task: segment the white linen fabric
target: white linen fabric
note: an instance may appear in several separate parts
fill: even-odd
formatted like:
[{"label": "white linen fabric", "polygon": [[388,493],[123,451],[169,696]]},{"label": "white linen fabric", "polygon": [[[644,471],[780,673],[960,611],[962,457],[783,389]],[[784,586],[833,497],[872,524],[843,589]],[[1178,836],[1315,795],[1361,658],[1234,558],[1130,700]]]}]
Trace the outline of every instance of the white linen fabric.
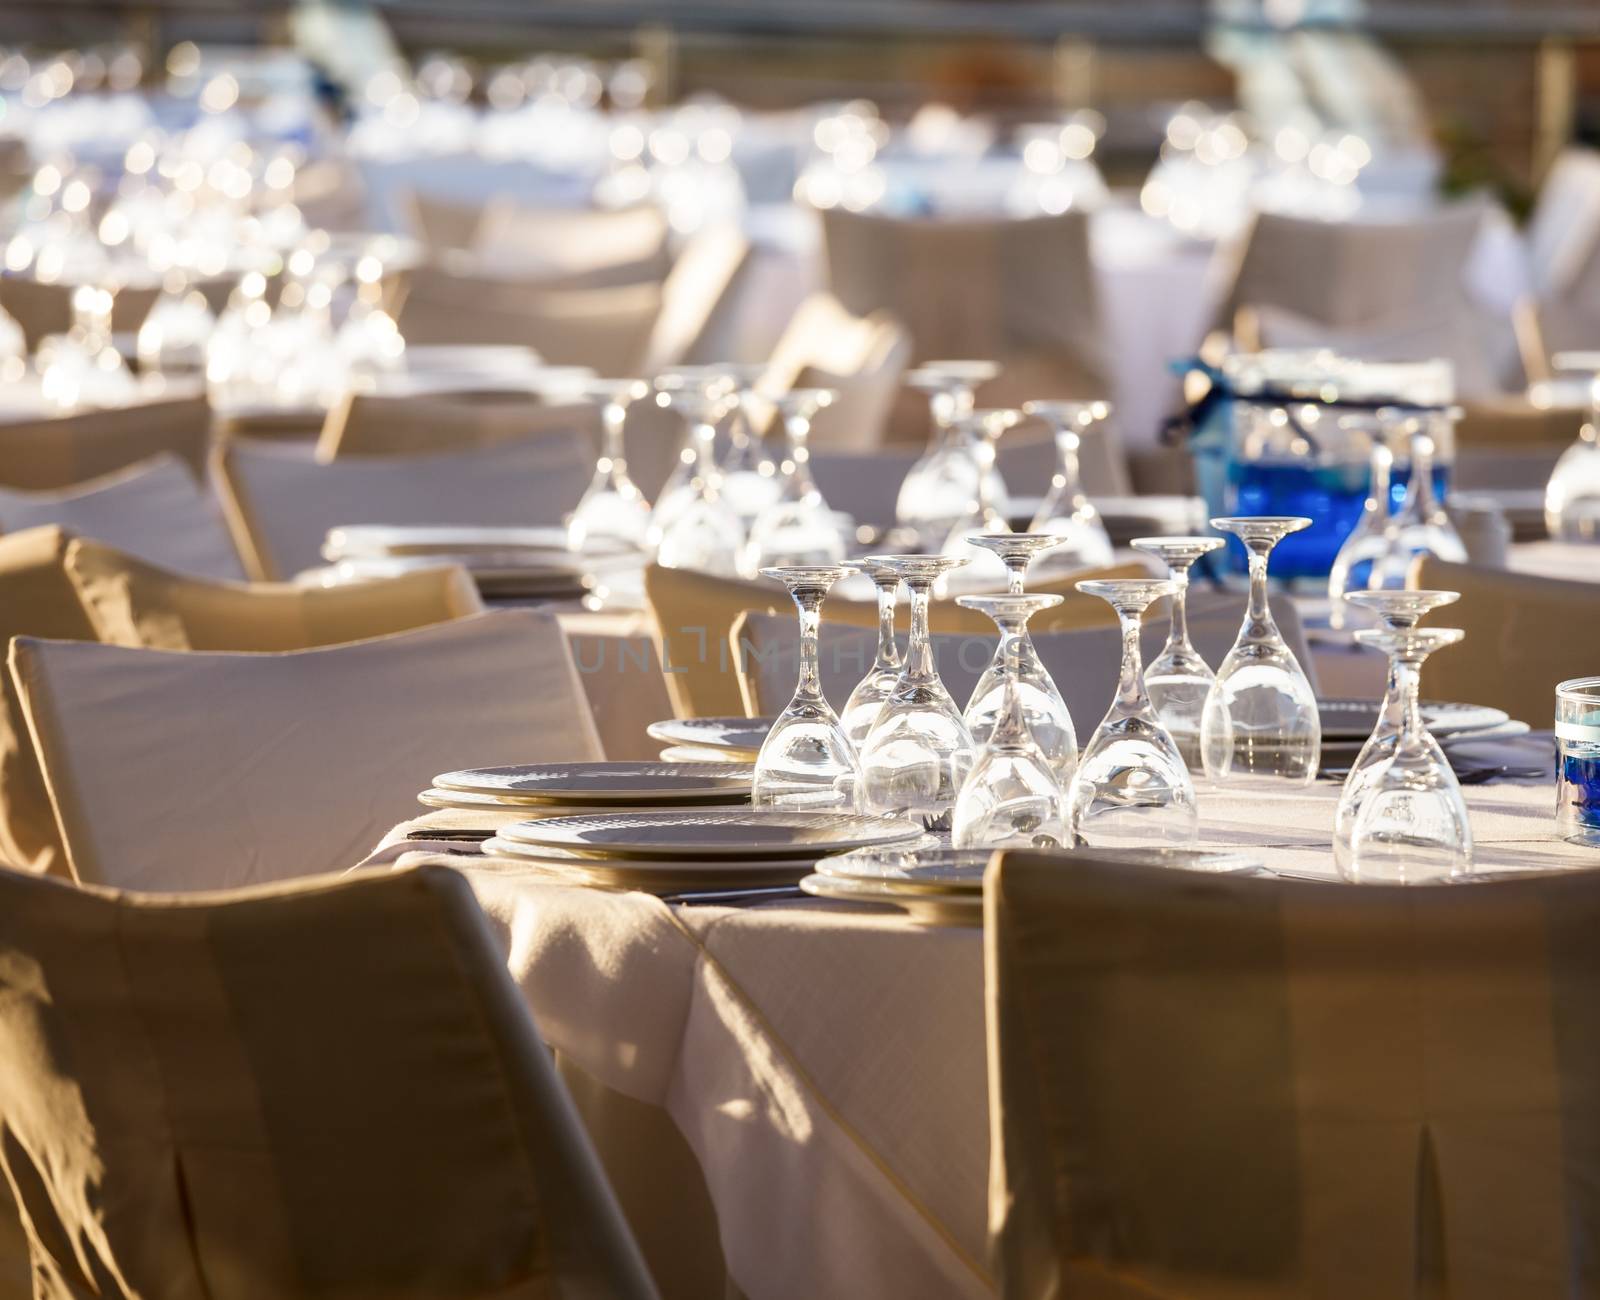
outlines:
[{"label": "white linen fabric", "polygon": [[600,758],[601,749],[560,627],[551,616],[527,610],[478,615],[423,630],[323,649],[276,654],[168,652],[17,638],[10,664],[74,874],[82,881],[144,890],[222,888],[344,868],[409,809],[435,774],[463,766]]},{"label": "white linen fabric", "polygon": [[202,489],[187,466],[175,455],[164,453],[129,468],[65,490],[34,492],[0,487],[0,532],[12,533],[39,526],[57,525],[72,533],[112,546],[136,557],[183,574],[219,580],[244,580],[245,574],[214,499]]}]

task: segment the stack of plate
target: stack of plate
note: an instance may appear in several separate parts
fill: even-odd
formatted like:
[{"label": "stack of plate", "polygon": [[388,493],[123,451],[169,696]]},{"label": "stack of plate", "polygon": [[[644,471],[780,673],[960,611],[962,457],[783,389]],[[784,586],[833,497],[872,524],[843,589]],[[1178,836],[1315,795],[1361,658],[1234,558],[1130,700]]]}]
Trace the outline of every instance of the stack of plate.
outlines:
[{"label": "stack of plate", "polygon": [[748,806],[753,768],[742,763],[590,762],[586,763],[551,763],[470,769],[442,774],[417,798],[427,807],[521,813],[528,818],[569,816],[575,813],[672,808],[723,808]]},{"label": "stack of plate", "polygon": [[[1381,702],[1365,700],[1324,698],[1318,700],[1322,732],[1321,768],[1329,774],[1350,768],[1377,724]],[[1420,704],[1422,720],[1435,739],[1443,743],[1461,740],[1483,740],[1524,733],[1529,729],[1525,724],[1512,722],[1503,710],[1472,704],[1425,701]]]},{"label": "stack of plate", "polygon": [[662,893],[753,884],[793,883],[806,875],[821,858],[865,845],[880,847],[917,841],[924,835],[919,823],[903,819],[805,811],[713,809],[621,812],[519,822],[504,828],[484,846],[485,852],[526,862],[589,884]]},{"label": "stack of plate", "polygon": [[594,585],[596,575],[643,564],[642,553],[613,546],[575,554],[567,549],[565,531],[558,528],[433,527],[364,525],[330,529],[322,553],[333,567],[333,581],[359,581],[447,563],[461,565],[471,573],[481,592],[487,597],[556,598],[580,597]]},{"label": "stack of plate", "polygon": [[[887,848],[868,848],[819,861],[815,872],[800,880],[802,890],[818,897],[890,906],[904,911],[916,922],[933,925],[982,925],[982,878],[994,852],[988,849],[953,849],[928,837],[924,841]],[[1236,852],[1151,849],[1077,851],[1096,862],[1126,862],[1133,865],[1160,866],[1207,873],[1252,874],[1261,869],[1260,863]]]},{"label": "stack of plate", "polygon": [[701,763],[754,762],[775,719],[770,717],[747,718],[739,717],[713,717],[709,718],[672,719],[650,723],[646,733],[664,745],[661,758],[668,761]]}]

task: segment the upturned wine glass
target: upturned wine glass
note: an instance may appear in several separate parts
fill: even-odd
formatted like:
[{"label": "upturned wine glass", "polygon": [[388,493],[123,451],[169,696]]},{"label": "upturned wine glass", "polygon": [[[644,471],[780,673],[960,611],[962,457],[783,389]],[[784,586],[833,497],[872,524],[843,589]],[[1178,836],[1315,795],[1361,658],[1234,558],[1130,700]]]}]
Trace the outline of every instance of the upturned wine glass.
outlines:
[{"label": "upturned wine glass", "polygon": [[794,566],[763,569],[762,575],[785,583],[797,607],[801,633],[799,672],[796,693],[768,731],[756,761],[752,797],[753,805],[849,811],[855,807],[862,770],[855,749],[822,692],[818,663],[819,610],[832,585],[846,573],[840,566]]},{"label": "upturned wine glass", "polygon": [[[964,434],[953,428],[953,421],[973,411],[975,388],[999,374],[998,364],[981,360],[931,361],[904,376],[904,384],[928,395],[932,423],[928,448],[907,474],[897,496],[895,515],[897,524],[915,530],[923,546],[930,549],[941,544],[951,522],[962,515],[976,494],[977,465]],[[990,482],[991,501],[1004,498],[1004,482]]]},{"label": "upturned wine glass", "polygon": [[1219,537],[1166,537],[1133,539],[1132,546],[1163,560],[1177,589],[1171,603],[1171,623],[1168,641],[1159,655],[1145,670],[1145,684],[1159,716],[1178,746],[1192,774],[1202,774],[1200,733],[1204,704],[1216,675],[1189,640],[1186,617],[1186,601],[1191,567],[1199,558],[1225,545]]},{"label": "upturned wine glass", "polygon": [[1130,579],[1126,580],[1086,580],[1076,584],[1079,591],[1105,599],[1117,612],[1121,630],[1122,654],[1118,688],[1113,703],[1082,752],[1068,798],[1070,824],[1077,840],[1092,847],[1184,846],[1195,841],[1198,821],[1194,784],[1176,744],[1158,716],[1145,687],[1140,642],[1142,613],[1157,599],[1175,594],[1176,587],[1170,580]]},{"label": "upturned wine glass", "polygon": [[597,542],[616,542],[628,547],[644,547],[650,526],[651,507],[628,474],[624,442],[624,428],[629,405],[648,396],[651,387],[642,380],[625,379],[607,380],[586,380],[579,391],[582,398],[600,407],[601,445],[594,474],[568,524],[568,547],[579,553]]},{"label": "upturned wine glass", "polygon": [[1464,876],[1472,870],[1472,835],[1466,807],[1455,773],[1424,726],[1419,707],[1420,670],[1429,653],[1458,642],[1464,634],[1460,629],[1419,627],[1396,631],[1381,629],[1357,631],[1357,642],[1387,651],[1396,659],[1401,695],[1401,722],[1391,755],[1371,769],[1351,831],[1349,854],[1342,871],[1351,881],[1408,884]]},{"label": "upturned wine glass", "polygon": [[[1386,689],[1375,726],[1347,773],[1336,810],[1333,843],[1334,858],[1341,872],[1348,870],[1355,821],[1375,769],[1393,755],[1403,719],[1404,705],[1404,685],[1400,652],[1390,650]],[[1375,612],[1386,631],[1403,633],[1416,628],[1421,618],[1432,610],[1459,600],[1459,592],[1423,590],[1405,591],[1386,590],[1350,592],[1350,603]],[[1429,732],[1425,734],[1440,763],[1447,761]]]},{"label": "upturned wine glass", "polygon": [[836,564],[843,562],[847,551],[846,540],[810,473],[807,440],[814,414],[832,403],[836,393],[826,389],[792,389],[781,396],[765,399],[778,416],[783,433],[783,451],[774,471],[775,499],[754,518],[740,565],[748,577],[767,565]]},{"label": "upturned wine glass", "polygon": [[892,696],[903,671],[903,663],[895,632],[895,619],[900,581],[899,569],[868,560],[848,562],[844,567],[862,572],[873,581],[877,595],[878,621],[878,640],[874,662],[853,690],[842,713],[843,726],[853,745],[862,747],[885,702]]},{"label": "upturned wine glass", "polygon": [[692,569],[728,576],[737,576],[739,553],[745,537],[738,517],[722,496],[720,479],[712,459],[717,420],[725,410],[729,392],[726,381],[715,377],[687,379],[671,376],[658,380],[657,404],[681,411],[689,422],[691,438],[690,475],[685,494],[675,499],[680,503],[662,517],[667,498],[663,497],[653,515],[650,532],[656,543],[656,562],[663,567]]},{"label": "upturned wine glass", "polygon": [[1589,417],[1581,426],[1576,441],[1563,452],[1553,469],[1546,487],[1544,507],[1547,531],[1559,541],[1592,543],[1600,540],[1600,352],[1562,352],[1553,357],[1554,368],[1561,370],[1586,370],[1595,375],[1590,387],[1591,407]]},{"label": "upturned wine glass", "polygon": [[[1384,532],[1385,547],[1382,556],[1375,562],[1369,587],[1401,589],[1407,584],[1413,560],[1425,553],[1443,560],[1462,564],[1467,558],[1465,546],[1434,489],[1433,466],[1436,445],[1428,418],[1420,414],[1397,416],[1390,423],[1406,435],[1409,446],[1410,463],[1405,495],[1399,511],[1391,518]],[[1443,413],[1433,413],[1432,419],[1448,419]]]},{"label": "upturned wine glass", "polygon": [[1250,584],[1248,605],[1239,635],[1219,669],[1205,701],[1201,725],[1201,751],[1205,775],[1211,781],[1235,785],[1259,783],[1309,785],[1315,778],[1320,757],[1321,724],[1314,694],[1301,666],[1279,633],[1267,603],[1268,556],[1281,538],[1310,526],[1312,520],[1298,516],[1213,518],[1211,526],[1239,537],[1248,551]]},{"label": "upturned wine glass", "polygon": [[1072,844],[1065,817],[1062,776],[1040,745],[1023,705],[1020,659],[1027,619],[1040,609],[1061,603],[1060,595],[1009,594],[1001,596],[961,598],[960,603],[993,617],[1000,631],[1000,654],[1007,666],[1000,687],[1000,708],[959,790],[952,818],[952,842],[956,848],[1017,846],[1048,847]]},{"label": "upturned wine glass", "polygon": [[[713,426],[712,440],[713,454],[707,463],[714,473],[720,476],[715,460],[715,427],[733,407],[737,400],[733,380],[722,365],[697,364],[675,367],[657,375],[653,381],[657,404],[680,415],[683,425],[678,455],[655,498],[651,519],[652,535],[658,536],[692,496],[691,483],[701,466],[696,441],[696,424],[708,422]],[[690,412],[688,397],[668,398],[663,394],[698,391],[708,399],[704,408]]]},{"label": "upturned wine glass", "polygon": [[731,384],[734,396],[733,417],[727,424],[726,437],[716,452],[724,496],[746,526],[779,500],[780,485],[775,461],[769,454],[757,424],[768,414],[772,399],[762,393],[757,385],[768,369],[764,363],[726,364],[719,368]]},{"label": "upturned wine glass", "polygon": [[1069,555],[1078,567],[1099,567],[1112,564],[1113,547],[1099,514],[1082,490],[1079,469],[1081,434],[1109,416],[1112,407],[1104,401],[1044,400],[1024,403],[1023,413],[1043,421],[1051,430],[1056,448],[1056,467],[1050,487],[1030,525],[1030,532],[1055,534],[1063,537]]},{"label": "upturned wine glass", "polygon": [[991,493],[997,438],[1022,420],[1021,412],[1005,409],[972,410],[951,420],[952,432],[963,440],[977,470],[972,482],[973,494],[951,525],[942,542],[941,553],[968,558],[972,565],[960,575],[963,582],[976,585],[998,580],[1002,575],[990,554],[971,548],[968,538],[973,533],[993,534],[1009,531],[1009,526]]},{"label": "upturned wine glass", "polygon": [[868,556],[870,563],[896,570],[910,593],[911,629],[902,672],[892,696],[885,703],[862,746],[862,810],[871,813],[909,816],[920,820],[928,830],[948,830],[954,800],[973,758],[973,741],[959,710],[937,673],[929,632],[929,606],[933,584],[941,575],[967,562],[953,556]]},{"label": "upturned wine glass", "polygon": [[1394,456],[1387,443],[1384,422],[1369,416],[1364,418],[1371,441],[1369,469],[1369,492],[1360,518],[1337,552],[1329,573],[1328,588],[1330,602],[1329,621],[1333,628],[1342,630],[1347,620],[1346,596],[1351,592],[1373,586],[1374,568],[1382,559],[1387,549],[1386,536],[1391,516],[1391,473]]}]

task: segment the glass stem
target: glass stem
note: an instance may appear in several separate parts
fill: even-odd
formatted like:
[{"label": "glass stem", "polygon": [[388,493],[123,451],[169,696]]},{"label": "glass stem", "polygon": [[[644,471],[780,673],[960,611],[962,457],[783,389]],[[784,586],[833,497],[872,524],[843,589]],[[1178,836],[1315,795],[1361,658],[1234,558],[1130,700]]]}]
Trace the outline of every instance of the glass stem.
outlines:
[{"label": "glass stem", "polygon": [[1058,456],[1058,472],[1060,497],[1069,507],[1075,505],[1080,492],[1079,484],[1080,480],[1079,455],[1080,440],[1078,434],[1068,429],[1057,432],[1056,441]]},{"label": "glass stem", "polygon": [[795,698],[813,701],[821,699],[821,692],[818,653],[821,596],[813,592],[802,592],[794,596],[798,608],[801,634],[799,677]]},{"label": "glass stem", "polygon": [[1169,641],[1171,648],[1189,648],[1186,615],[1186,601],[1189,581],[1187,568],[1179,569],[1173,568],[1168,570],[1177,587],[1171,601],[1171,627]]},{"label": "glass stem", "polygon": [[1002,621],[1001,627],[1007,671],[1001,711],[989,744],[996,746],[1015,746],[1031,739],[1022,707],[1021,694],[1019,689],[1023,640],[1026,634],[1025,625]]},{"label": "glass stem", "polygon": [[619,475],[625,473],[626,467],[623,436],[626,413],[625,407],[619,402],[606,402],[602,409],[602,438],[603,454],[610,463],[608,469]]},{"label": "glass stem", "polygon": [[1400,704],[1401,724],[1396,749],[1416,750],[1420,745],[1423,729],[1419,703],[1420,659],[1403,654],[1396,660]]},{"label": "glass stem", "polygon": [[926,683],[935,677],[929,630],[929,614],[930,590],[926,584],[910,587],[910,601],[911,609],[910,632],[906,656],[905,676],[910,680]]},{"label": "glass stem", "polygon": [[1140,645],[1141,611],[1118,608],[1117,612],[1121,629],[1122,653],[1117,699],[1117,707],[1124,715],[1142,710],[1147,704],[1143,674],[1142,650]]},{"label": "glass stem", "polygon": [[793,478],[797,499],[807,503],[820,499],[820,493],[812,478],[809,467],[809,454],[807,443],[810,427],[809,418],[795,417],[786,425],[789,444],[788,457],[793,466]]},{"label": "glass stem", "polygon": [[1268,553],[1252,548],[1249,554],[1249,600],[1246,620],[1249,640],[1258,642],[1277,637],[1277,630],[1270,613],[1267,582]]},{"label": "glass stem", "polygon": [[878,643],[876,668],[894,670],[900,668],[900,659],[895,633],[895,617],[897,605],[898,583],[897,579],[893,586],[879,586],[877,590],[878,610]]},{"label": "glass stem", "polygon": [[1375,504],[1378,524],[1385,523],[1392,512],[1391,487],[1391,471],[1393,456],[1387,445],[1380,441],[1374,444],[1371,460],[1370,472],[1371,478],[1371,497]]}]

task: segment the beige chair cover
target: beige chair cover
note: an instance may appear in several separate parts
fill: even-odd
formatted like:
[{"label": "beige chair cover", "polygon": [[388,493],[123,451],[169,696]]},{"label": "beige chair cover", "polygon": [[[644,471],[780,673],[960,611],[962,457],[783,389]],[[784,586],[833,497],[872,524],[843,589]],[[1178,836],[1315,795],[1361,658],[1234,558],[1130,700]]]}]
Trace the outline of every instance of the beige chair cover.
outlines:
[{"label": "beige chair cover", "polygon": [[62,564],[100,643],[165,650],[284,652],[370,639],[481,613],[484,607],[471,577],[458,566],[442,566],[364,582],[328,587],[210,582],[167,571],[92,541],[78,540],[69,544]]},{"label": "beige chair cover", "polygon": [[354,455],[407,455],[460,451],[520,440],[535,435],[583,433],[592,443],[598,440],[599,424],[597,409],[587,404],[547,404],[533,395],[504,393],[452,393],[417,396],[349,393],[329,413],[317,445],[317,460],[328,461]]},{"label": "beige chair cover", "polygon": [[105,1300],[251,1300],[291,1296],[306,1300],[644,1300],[656,1290],[467,881],[447,869],[425,868],[199,898],[141,898],[0,872],[0,1035],[7,1067],[0,1075],[0,1156],[23,1209],[41,1300],[97,1295]]},{"label": "beige chair cover", "polygon": [[735,329],[753,258],[753,249],[736,227],[720,226],[700,231],[686,242],[662,286],[660,313],[655,320],[638,372],[648,376],[677,365],[717,363],[737,354]]},{"label": "beige chair cover", "polygon": [[1537,728],[1550,728],[1555,710],[1555,687],[1563,680],[1595,674],[1594,646],[1600,642],[1600,600],[1594,583],[1537,577],[1523,573],[1447,562],[1425,555],[1413,566],[1413,586],[1461,592],[1461,600],[1432,621],[1462,628],[1466,635],[1460,643],[1428,658],[1423,689],[1429,698],[1465,701],[1504,709],[1511,717]]},{"label": "beige chair cover", "polygon": [[21,422],[0,422],[0,486],[38,491],[61,489],[106,475],[166,452],[174,454],[191,467],[198,478],[205,473],[211,421],[209,406],[203,398],[163,401]]},{"label": "beige chair cover", "polygon": [[[43,282],[23,276],[0,276],[0,306],[22,326],[29,351],[34,352],[44,337],[68,332],[73,322],[72,297],[77,285],[61,282]],[[133,286],[119,289],[113,299],[112,330],[119,333],[136,333],[160,293],[160,286]]]},{"label": "beige chair cover", "polygon": [[321,549],[330,528],[352,524],[520,526],[555,525],[576,506],[593,468],[583,439],[553,436],[440,455],[348,457],[324,465],[316,462],[311,448],[238,440],[220,450],[217,477],[228,522],[251,577],[263,580],[283,579],[321,563]]},{"label": "beige chair cover", "polygon": [[169,453],[63,491],[32,492],[0,488],[0,531],[7,534],[53,524],[121,549],[140,558],[185,573],[216,579],[243,579],[243,570],[214,498],[202,489],[184,462]]},{"label": "beige chair cover", "polygon": [[530,347],[550,364],[588,365],[607,377],[628,377],[639,374],[662,303],[663,287],[653,282],[596,288],[548,288],[515,283],[483,273],[464,274],[431,265],[415,268],[397,322],[403,336],[411,344],[515,344]]},{"label": "beige chair cover", "polygon": [[502,274],[522,282],[550,288],[589,289],[662,282],[673,264],[667,244],[669,228],[663,212],[652,205],[613,210],[524,206],[504,197],[488,201],[470,244],[482,274]]},{"label": "beige chair cover", "polygon": [[218,888],[341,869],[359,861],[388,828],[416,808],[415,797],[438,773],[465,766],[600,758],[601,749],[563,634],[554,617],[529,611],[486,614],[354,644],[280,654],[177,653],[18,638],[12,645],[11,670],[76,878],[144,890]]},{"label": "beige chair cover", "polygon": [[[745,713],[738,669],[731,652],[730,631],[744,610],[792,614],[793,606],[786,592],[776,583],[726,578],[692,571],[650,566],[645,572],[645,585],[659,660],[664,668],[668,694],[678,717],[730,716]],[[1031,625],[1039,630],[1113,622],[1115,617],[1103,601],[1077,593],[1073,582],[1084,578],[1143,576],[1148,572],[1140,565],[1086,571],[1035,585],[1034,590],[1064,594],[1064,604],[1037,616]],[[935,602],[931,616],[932,630],[980,634],[993,623],[976,612],[943,600]],[[823,607],[824,622],[876,628],[876,604],[832,598]]]},{"label": "beige chair cover", "polygon": [[[0,644],[9,645],[14,636],[32,636],[63,640],[95,641],[97,633],[65,569],[65,555],[73,539],[61,529],[46,527],[0,537]],[[8,673],[0,673],[0,864],[34,872],[68,875],[69,871],[56,822],[20,704]]]},{"label": "beige chair cover", "polygon": [[911,357],[911,340],[905,329],[888,311],[875,311],[861,317],[850,313],[832,294],[819,292],[804,299],[775,345],[761,382],[762,391],[785,392],[792,388],[817,387],[834,389],[838,395],[832,405],[816,414],[809,442],[813,448],[846,451],[869,451],[881,443],[902,375]]},{"label": "beige chair cover", "polygon": [[1600,334],[1600,150],[1575,147],[1563,151],[1546,175],[1527,228],[1527,240],[1542,343],[1552,351],[1589,348]]},{"label": "beige chair cover", "polygon": [[453,250],[470,250],[476,243],[485,217],[485,205],[481,203],[458,203],[423,192],[409,189],[400,193],[400,201],[412,233],[423,243],[429,253],[438,256]]},{"label": "beige chair cover", "polygon": [[991,866],[985,892],[992,1149],[989,1223],[1003,1296],[1198,1300],[1306,1300],[1337,1297],[1553,1300],[1592,1293],[1600,1224],[1597,1190],[1600,1036],[1593,937],[1600,924],[1600,874],[1585,872],[1466,887],[1407,889],[1224,877],[1017,852]]},{"label": "beige chair cover", "polygon": [[[1064,630],[1036,632],[1032,637],[1041,661],[1056,682],[1074,722],[1081,746],[1111,706],[1119,679],[1121,636],[1116,626],[1070,626]],[[737,618],[730,632],[730,656],[738,672],[745,713],[767,717],[781,711],[792,697],[798,676],[799,632],[795,617],[750,611]],[[824,695],[838,710],[875,660],[877,630],[833,623],[822,630],[819,645],[819,671]],[[942,681],[957,703],[964,708],[974,687],[993,659],[997,639],[992,626],[989,634],[933,635],[933,650]],[[1188,622],[1192,643],[1208,664],[1219,666],[1238,634],[1245,608],[1242,598],[1195,591],[1190,598]],[[1314,666],[1295,605],[1288,599],[1271,601],[1274,617],[1286,642],[1315,685]],[[1146,664],[1159,654],[1171,629],[1168,618],[1151,616],[1144,621],[1142,642]]]},{"label": "beige chair cover", "polygon": [[968,357],[993,358],[1007,370],[985,402],[1012,405],[1031,397],[1104,397],[1109,373],[1089,248],[1087,215],[1081,212],[1025,219],[955,220],[903,219],[831,209],[822,213],[830,290],[848,310],[859,315],[887,309],[911,332],[916,360]]}]

